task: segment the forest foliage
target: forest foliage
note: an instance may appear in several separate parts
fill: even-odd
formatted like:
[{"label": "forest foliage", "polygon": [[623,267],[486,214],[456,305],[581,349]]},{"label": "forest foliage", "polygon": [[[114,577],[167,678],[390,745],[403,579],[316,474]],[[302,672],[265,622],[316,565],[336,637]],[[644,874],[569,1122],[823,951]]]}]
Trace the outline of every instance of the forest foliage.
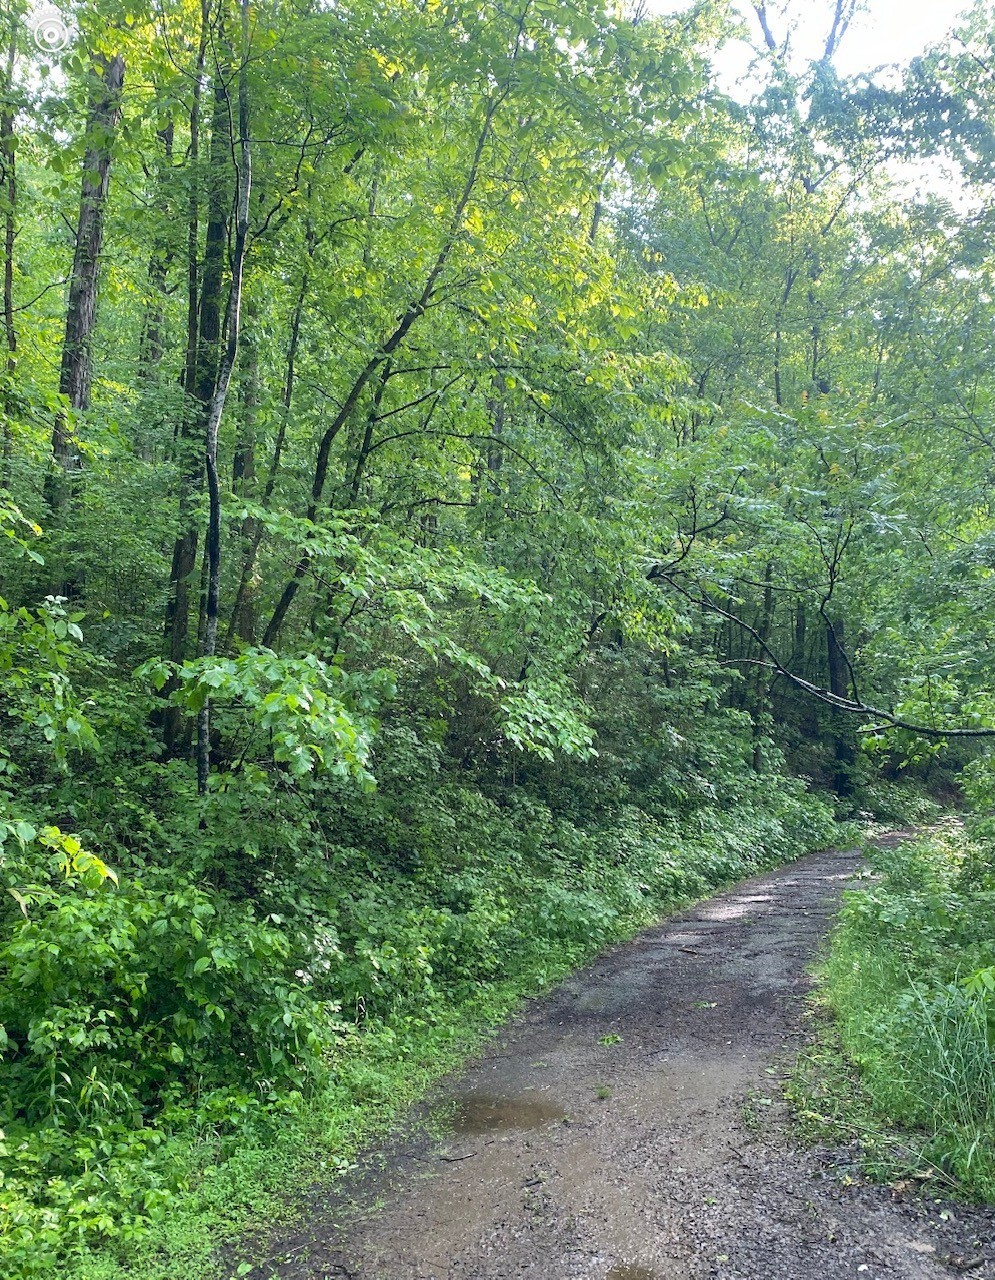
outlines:
[{"label": "forest foliage", "polygon": [[827,3],[825,56],[804,66],[790,55],[787,19],[761,6],[751,92],[721,92],[713,61],[739,20],[720,2],[661,17],[587,0],[505,6],[405,0],[75,0],[62,6],[66,40],[47,48],[25,0],[0,13],[0,673],[0,1248],[25,1275],[66,1268],[96,1247],[131,1252],[203,1186],[203,1170],[342,1094],[365,1044],[406,1044],[496,991],[533,987],[678,900],[833,838],[833,816],[903,807],[894,777],[950,777],[968,761],[981,807],[991,804],[993,521],[992,14],[979,2],[953,42],[896,71],[842,79],[833,62],[854,5]]}]

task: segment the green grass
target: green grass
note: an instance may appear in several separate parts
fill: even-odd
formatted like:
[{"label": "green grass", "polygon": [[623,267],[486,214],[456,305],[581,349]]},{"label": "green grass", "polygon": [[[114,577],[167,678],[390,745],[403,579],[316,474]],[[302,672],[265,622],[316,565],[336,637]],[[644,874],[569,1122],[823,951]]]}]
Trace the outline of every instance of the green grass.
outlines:
[{"label": "green grass", "polygon": [[812,1025],[810,1039],[798,1056],[781,1089],[791,1109],[795,1135],[803,1145],[827,1147],[839,1153],[841,1165],[855,1167],[872,1182],[891,1183],[914,1180],[941,1186],[945,1194],[963,1194],[964,1190],[958,1180],[929,1160],[923,1134],[886,1119],[862,1080],[860,1072],[846,1053],[838,1028],[823,1000],[817,995],[810,1006]]},{"label": "green grass", "polygon": [[874,1178],[930,1177],[966,1199],[995,1201],[995,999],[984,978],[995,959],[995,895],[985,853],[970,842],[959,824],[949,821],[894,849],[869,852],[874,879],[864,888],[848,893],[822,969],[815,1035],[787,1087],[802,1133],[814,1141],[859,1147],[862,1168]]}]

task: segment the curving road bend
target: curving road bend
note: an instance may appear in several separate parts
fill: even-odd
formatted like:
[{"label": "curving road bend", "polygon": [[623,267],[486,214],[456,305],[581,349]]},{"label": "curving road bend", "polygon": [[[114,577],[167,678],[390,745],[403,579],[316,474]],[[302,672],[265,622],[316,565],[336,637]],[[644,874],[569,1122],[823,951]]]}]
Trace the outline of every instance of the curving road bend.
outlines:
[{"label": "curving road bend", "polygon": [[860,1184],[849,1153],[793,1149],[775,1079],[803,1036],[807,971],[859,858],[854,851],[814,854],[710,899],[604,954],[510,1024],[461,1077],[446,1081],[385,1148],[369,1153],[362,1170],[333,1194],[314,1192],[305,1231],[274,1243],[261,1273],[287,1280],[791,1280],[933,1280],[965,1275],[995,1279],[995,1213]]}]

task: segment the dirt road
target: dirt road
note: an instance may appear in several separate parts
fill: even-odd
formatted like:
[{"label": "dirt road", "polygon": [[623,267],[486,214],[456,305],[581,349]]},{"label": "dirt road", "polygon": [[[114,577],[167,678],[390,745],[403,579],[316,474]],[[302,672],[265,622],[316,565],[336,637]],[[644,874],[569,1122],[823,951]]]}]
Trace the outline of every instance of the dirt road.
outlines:
[{"label": "dirt road", "polygon": [[995,1218],[991,1212],[940,1204],[930,1197],[897,1200],[889,1188],[865,1187],[839,1170],[840,1154],[799,1152],[790,1145],[774,1078],[803,1034],[806,971],[857,858],[852,852],[817,854],[718,896],[603,955],[512,1024],[462,1077],[449,1081],[334,1199],[315,1193],[307,1230],[275,1246],[267,1273],[289,1280],[640,1280],[929,1280],[960,1275],[995,1278]]}]

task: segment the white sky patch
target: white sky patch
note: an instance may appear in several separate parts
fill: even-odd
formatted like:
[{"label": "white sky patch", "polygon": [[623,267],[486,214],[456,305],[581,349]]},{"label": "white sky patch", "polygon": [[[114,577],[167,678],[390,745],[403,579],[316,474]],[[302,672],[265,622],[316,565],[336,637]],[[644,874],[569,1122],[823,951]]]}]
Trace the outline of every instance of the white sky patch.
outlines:
[{"label": "white sky patch", "polygon": [[[960,0],[868,0],[865,13],[856,15],[834,61],[840,75],[853,75],[869,71],[880,65],[909,61],[943,39],[957,23],[966,5]],[[796,53],[812,58],[820,55],[831,23],[831,0],[803,0],[794,9],[800,16]],[[756,27],[756,20],[746,0],[740,6]]]},{"label": "white sky patch", "polygon": [[[967,5],[965,0],[866,0],[864,13],[857,14],[845,36],[833,64],[843,77],[868,72],[885,64],[906,63],[943,39],[957,24]],[[791,46],[794,60],[800,65],[821,56],[832,21],[835,0],[792,0],[786,6],[782,0],[768,0],[769,19],[775,38],[783,39],[787,21],[796,27]],[[747,77],[754,50],[744,42],[732,41],[715,60],[715,67],[723,90]],[[743,14],[756,47],[762,42],[759,24],[749,0],[735,0],[735,7]],[[659,13],[673,13],[688,8],[687,0],[649,0],[649,8]]]}]

